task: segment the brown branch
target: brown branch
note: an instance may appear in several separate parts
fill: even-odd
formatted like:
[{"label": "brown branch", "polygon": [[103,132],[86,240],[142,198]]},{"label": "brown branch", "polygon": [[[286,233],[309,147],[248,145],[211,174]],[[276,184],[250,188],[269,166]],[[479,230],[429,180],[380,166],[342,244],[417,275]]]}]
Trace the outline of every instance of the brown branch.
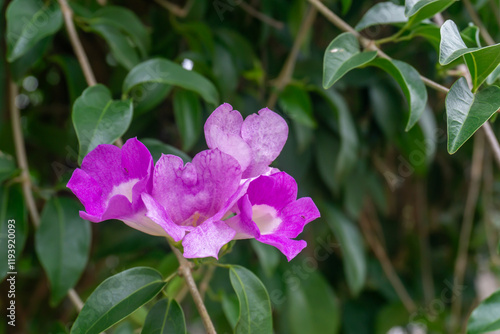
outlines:
[{"label": "brown branch", "polygon": [[283,29],[284,25],[283,22],[281,22],[272,18],[257,10],[249,4],[242,0],[239,4],[241,8],[245,11],[250,15],[267,24],[279,30]]},{"label": "brown branch", "polygon": [[183,8],[166,0],[155,0],[155,2],[169,11],[173,14],[177,16],[182,18],[186,17],[190,10],[193,4],[193,0],[188,0]]},{"label": "brown branch", "polygon": [[[359,219],[362,232],[369,245],[382,266],[383,271],[406,309],[410,313],[415,312],[417,308],[415,303],[408,293],[396,272],[384,248],[376,236],[372,226],[372,222],[377,225],[377,221],[376,217],[369,218],[366,212],[368,210],[364,210]],[[370,215],[374,216],[374,214]]]},{"label": "brown branch", "polygon": [[[377,51],[379,56],[387,59],[391,59],[390,57],[377,47],[374,41],[365,38],[339,17],[318,0],[310,0],[308,1],[319,10],[329,21],[340,29],[346,32],[350,32],[358,38],[363,46],[367,49]],[[491,147],[497,164],[500,168],[500,145],[494,134],[490,124],[487,122],[483,124],[482,128]],[[421,80],[429,87],[446,94],[449,90],[449,89],[421,75],[420,76]]]},{"label": "brown branch", "polygon": [[277,101],[279,93],[282,91],[291,80],[295,66],[298,55],[301,47],[310,29],[314,22],[317,12],[313,7],[309,7],[308,11],[304,17],[299,28],[299,31],[296,37],[290,53],[278,77],[275,81],[275,89],[270,96],[267,103],[267,106],[272,109],[275,105]]},{"label": "brown branch", "polygon": [[464,5],[473,22],[479,29],[479,31],[481,35],[486,42],[487,44],[491,45],[495,44],[495,42],[480,19],[470,1],[471,0],[463,0]]},{"label": "brown branch", "polygon": [[183,276],[188,287],[192,297],[203,321],[206,330],[208,334],[216,334],[214,326],[203,302],[202,298],[194,280],[191,271],[192,267],[192,263],[185,259],[179,250],[169,242],[171,248],[178,260],[179,264],[179,273]]},{"label": "brown branch", "polygon": [[81,67],[88,85],[93,86],[97,84],[94,74],[92,70],[88,59],[79,38],[73,22],[73,13],[66,0],[58,0],[64,19],[66,28],[73,48]]}]

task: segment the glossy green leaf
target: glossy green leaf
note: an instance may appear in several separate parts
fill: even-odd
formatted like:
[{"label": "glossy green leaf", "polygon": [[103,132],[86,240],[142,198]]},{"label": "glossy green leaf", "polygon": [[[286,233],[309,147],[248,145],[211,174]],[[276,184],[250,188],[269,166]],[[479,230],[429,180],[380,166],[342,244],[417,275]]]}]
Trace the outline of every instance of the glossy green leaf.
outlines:
[{"label": "glossy green leaf", "polygon": [[114,25],[101,21],[97,22],[93,23],[89,26],[89,30],[96,33],[106,40],[112,54],[116,61],[128,70],[130,70],[140,62],[139,54],[129,40],[129,37]]},{"label": "glossy green leaf", "polygon": [[336,208],[330,205],[325,205],[323,210],[321,210],[330,227],[334,233],[342,251],[343,259],[343,264],[346,276],[347,283],[353,295],[356,296],[360,293],[365,283],[367,271],[367,263],[363,239],[357,226],[352,222],[341,212]]},{"label": "glossy green leaf", "polygon": [[468,320],[467,327],[467,334],[475,334],[491,332],[500,329],[500,289],[481,302],[474,310],[471,314]]},{"label": "glossy green leaf", "polygon": [[265,287],[256,275],[244,267],[238,266],[230,266],[230,278],[231,284],[237,295],[239,302],[239,311],[240,309],[239,319],[235,329],[236,334],[248,333],[269,334],[273,333],[272,326],[272,319],[271,306],[269,296]]},{"label": "glossy green leaf", "polygon": [[222,308],[227,320],[233,329],[234,328],[235,328],[238,321],[239,313],[239,303],[238,299],[236,295],[228,295],[224,293],[222,296]]},{"label": "glossy green leaf", "polygon": [[142,63],[133,68],[126,77],[123,84],[123,90],[124,94],[128,94],[136,85],[148,85],[153,88],[158,84],[174,85],[198,93],[204,100],[213,105],[217,105],[219,100],[219,95],[213,84],[203,76],[193,71],[186,70],[181,66],[166,59],[156,58]]},{"label": "glossy green leaf", "polygon": [[[8,187],[0,185],[0,252],[5,255],[0,260],[0,283],[8,272],[18,272],[17,266],[19,261],[28,235],[27,212],[20,186],[16,185]],[[13,267],[9,267],[8,256],[10,254],[14,254],[16,262]],[[13,243],[9,240],[9,230],[14,226],[14,246],[8,246]],[[15,253],[9,252],[9,247],[15,251]]]},{"label": "glossy green leaf", "polygon": [[96,24],[104,24],[113,26],[128,36],[133,44],[138,47],[141,57],[142,58],[146,57],[150,46],[150,39],[149,34],[145,27],[135,13],[128,9],[120,6],[104,6],[95,12],[90,20],[89,19],[91,25]]},{"label": "glossy green leaf", "polygon": [[133,109],[131,101],[118,101],[112,100],[111,94],[107,87],[99,84],[86,89],[73,105],[72,117],[73,123],[79,142],[79,164],[87,154],[100,144],[111,144],[125,133],[131,122]]},{"label": "glossy green leaf", "polygon": [[400,6],[390,1],[386,2],[377,3],[366,12],[358,23],[355,27],[356,30],[360,31],[371,26],[377,25],[394,24],[399,24],[404,23],[408,21],[408,19],[405,15],[405,6]]},{"label": "glossy green leaf", "polygon": [[480,32],[478,27],[473,25],[470,25],[460,32],[460,35],[463,40],[467,46],[468,47],[481,47],[480,36]]},{"label": "glossy green leaf", "polygon": [[426,40],[437,50],[439,50],[440,38],[440,27],[434,24],[423,23],[411,29],[409,33],[407,38],[410,39],[418,36],[422,37]]},{"label": "glossy green leaf", "polygon": [[323,68],[323,88],[327,89],[351,70],[366,64],[376,57],[376,51],[360,52],[359,42],[353,34],[349,33],[343,33],[334,39],[325,50]]},{"label": "glossy green leaf", "polygon": [[340,326],[340,310],[337,299],[332,289],[324,278],[316,271],[308,272],[307,275],[298,276],[293,276],[293,279],[288,279],[287,296],[287,309],[290,326],[290,334],[317,333],[328,333],[335,334],[339,332]]},{"label": "glossy green leaf", "polygon": [[190,151],[197,142],[202,131],[202,109],[197,95],[193,91],[179,90],[174,94],[173,101],[175,120],[181,136],[183,144],[182,149],[185,151]]},{"label": "glossy green leaf", "polygon": [[97,287],[87,300],[71,329],[71,334],[98,334],[115,324],[155,297],[166,285],[160,273],[154,269],[146,267],[136,267],[125,271],[108,278]]},{"label": "glossy green leaf", "polygon": [[182,158],[185,163],[189,162],[193,159],[184,152],[170,145],[164,143],[156,139],[150,138],[145,138],[140,140],[150,151],[155,162],[161,157],[161,154],[169,154],[178,156]]},{"label": "glossy green leaf", "polygon": [[486,79],[495,69],[500,63],[500,44],[481,48],[468,48],[462,39],[457,27],[453,21],[447,20],[441,28],[441,41],[440,46],[439,61],[441,65],[446,65],[460,57],[464,56],[465,61],[472,77],[473,91],[476,91]]},{"label": "glossy green leaf", "polygon": [[54,34],[61,28],[63,21],[62,13],[56,1],[45,2],[34,0],[15,0],[10,3],[7,9],[6,15],[7,23],[7,61],[12,62],[23,55],[32,48],[40,41],[46,37]]},{"label": "glossy green leaf", "polygon": [[474,94],[470,90],[465,78],[461,77],[452,86],[446,97],[447,126],[448,138],[448,151],[451,155],[456,152],[488,119],[500,109],[500,88],[496,86],[491,86]]},{"label": "glossy green leaf", "polygon": [[171,85],[157,84],[151,85],[145,84],[147,85],[139,85],[134,87],[129,94],[132,99],[134,103],[134,116],[137,117],[148,111],[153,109],[166,99],[173,87]]},{"label": "glossy green leaf", "polygon": [[368,64],[374,66],[381,68],[393,77],[397,81],[406,97],[409,105],[409,116],[405,130],[408,131],[414,126],[421,116],[425,108],[427,101],[427,91],[423,82],[420,78],[419,73],[410,65],[404,62],[396,60],[390,60],[382,58],[376,58]]},{"label": "glossy green leaf", "polygon": [[162,299],[154,305],[148,314],[142,329],[141,334],[186,334],[186,325],[183,310],[175,299]]},{"label": "glossy green leaf", "polygon": [[316,127],[316,121],[314,118],[312,110],[312,104],[308,93],[304,87],[293,84],[289,85],[280,93],[278,102],[279,106],[283,109],[288,116],[299,123],[312,128]]},{"label": "glossy green leaf", "polygon": [[409,25],[419,22],[432,17],[438,13],[443,11],[450,6],[457,0],[405,0],[405,14],[409,19]]},{"label": "glossy green leaf", "polygon": [[495,70],[487,77],[486,81],[488,85],[492,85],[495,82],[500,78],[500,63]]},{"label": "glossy green leaf", "polygon": [[9,178],[16,170],[16,163],[13,157],[0,151],[0,183]]},{"label": "glossy green leaf", "polygon": [[67,293],[77,282],[84,270],[88,259],[91,239],[89,222],[81,219],[78,212],[82,209],[80,204],[74,200],[64,197],[55,197],[47,202],[41,214],[41,218],[40,225],[35,235],[35,246],[38,257],[48,277],[51,287],[51,304],[56,306]]}]

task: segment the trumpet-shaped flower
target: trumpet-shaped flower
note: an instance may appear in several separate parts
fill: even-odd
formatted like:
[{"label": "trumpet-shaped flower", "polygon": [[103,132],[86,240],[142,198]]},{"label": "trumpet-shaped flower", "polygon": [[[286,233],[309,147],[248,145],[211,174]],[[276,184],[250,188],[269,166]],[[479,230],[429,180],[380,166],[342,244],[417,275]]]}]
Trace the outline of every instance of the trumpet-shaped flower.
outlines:
[{"label": "trumpet-shaped flower", "polygon": [[320,216],[319,211],[311,198],[303,198],[297,199],[297,185],[294,179],[283,171],[269,176],[262,175],[249,184],[246,194],[238,202],[239,213],[235,216],[228,219],[226,223],[236,231],[235,239],[241,239],[254,238],[260,242],[274,246],[280,250],[290,262],[307,244],[302,240],[293,240],[302,232],[305,225]]},{"label": "trumpet-shaped flower", "polygon": [[104,144],[98,146],[84,158],[81,167],[75,170],[67,185],[79,199],[85,207],[85,211],[80,211],[80,216],[84,219],[97,223],[110,219],[117,219],[138,230],[153,235],[168,235],[162,227],[145,216],[146,210],[140,196],[151,191],[152,184],[151,180],[154,163],[150,153],[146,147],[134,137],[127,141],[121,149],[113,145]]},{"label": "trumpet-shaped flower", "polygon": [[236,232],[221,220],[235,204],[244,191],[244,185],[240,185],[241,177],[241,169],[239,163],[231,156],[216,149],[201,152],[194,157],[192,162],[185,165],[179,157],[171,155],[163,155],[155,166],[153,177],[153,187],[151,195],[144,193],[142,197],[147,208],[147,216],[158,224],[165,226],[168,233],[175,241],[183,240],[184,256],[189,258],[213,256],[217,258],[220,248],[233,239]]},{"label": "trumpet-shaped flower", "polygon": [[210,116],[207,120],[204,127],[205,135],[208,147],[213,149],[217,148],[223,152],[233,156],[240,164],[242,171],[242,177],[246,179],[258,176],[266,172],[267,168],[279,155],[288,137],[288,127],[286,121],[280,116],[267,108],[262,109],[256,114],[249,115],[244,121],[240,113],[232,108],[230,104],[225,103],[218,107]]}]

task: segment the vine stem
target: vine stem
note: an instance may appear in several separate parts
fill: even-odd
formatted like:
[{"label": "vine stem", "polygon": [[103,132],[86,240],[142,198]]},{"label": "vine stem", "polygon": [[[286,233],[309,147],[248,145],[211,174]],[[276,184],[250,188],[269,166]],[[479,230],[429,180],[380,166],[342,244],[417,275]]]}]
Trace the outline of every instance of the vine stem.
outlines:
[{"label": "vine stem", "polygon": [[[358,38],[363,46],[367,49],[377,51],[379,56],[387,59],[391,59],[388,55],[378,48],[374,41],[366,38],[362,36],[348,24],[318,0],[309,0],[310,3],[333,24],[343,31],[351,33]],[[482,127],[482,128],[491,147],[496,163],[500,168],[500,145],[489,123],[485,122]],[[424,84],[433,89],[446,94],[449,90],[448,88],[439,84],[424,76],[420,75],[420,77]]]},{"label": "vine stem", "polygon": [[250,15],[276,29],[279,30],[283,29],[284,25],[283,22],[281,22],[272,18],[257,10],[252,6],[246,2],[242,0],[239,4],[242,9]]},{"label": "vine stem", "polygon": [[470,1],[471,0],[463,0],[464,5],[473,22],[479,29],[479,31],[481,35],[486,42],[487,44],[491,45],[495,44],[495,42],[480,19]]},{"label": "vine stem", "polygon": [[[20,111],[15,104],[15,100],[18,95],[18,86],[12,81],[10,81],[9,88],[9,99],[13,136],[16,154],[16,157],[18,165],[21,170],[22,186],[23,194],[33,224],[36,230],[40,225],[40,216],[36,206],[36,204],[32,190],[32,185],[29,172],[28,161],[25,146],[24,138],[22,132]],[[73,288],[68,291],[68,297],[77,309],[80,311],[83,306],[83,302],[76,292]]]},{"label": "vine stem", "polygon": [[282,91],[291,80],[293,72],[300,49],[305,39],[310,28],[313,24],[316,16],[317,10],[313,7],[309,7],[308,11],[302,21],[300,26],[299,31],[296,37],[290,53],[278,77],[275,81],[275,89],[270,96],[267,103],[268,108],[273,109],[277,101],[279,93]]},{"label": "vine stem", "polygon": [[88,85],[93,86],[97,84],[94,74],[92,70],[88,59],[82,45],[77,33],[75,26],[73,22],[73,13],[66,0],[58,0],[64,18],[66,29],[70,38],[70,41],[79,62]]},{"label": "vine stem", "polygon": [[182,275],[185,279],[188,288],[203,321],[204,326],[208,334],[216,334],[216,332],[213,324],[206,308],[203,302],[203,300],[197,287],[191,272],[192,267],[192,263],[187,260],[176,247],[172,245],[168,239],[167,240],[173,252],[177,258],[179,263],[179,270]]}]

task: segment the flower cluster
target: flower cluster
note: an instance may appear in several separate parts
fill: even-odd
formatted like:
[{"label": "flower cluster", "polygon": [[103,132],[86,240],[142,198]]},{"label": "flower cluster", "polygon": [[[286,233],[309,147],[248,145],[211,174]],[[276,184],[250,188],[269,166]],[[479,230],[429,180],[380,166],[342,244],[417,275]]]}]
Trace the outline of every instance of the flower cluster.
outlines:
[{"label": "flower cluster", "polygon": [[135,138],[128,140],[121,149],[112,145],[99,145],[84,158],[81,168],[75,170],[67,185],[85,206],[85,211],[80,211],[80,217],[95,223],[110,219],[117,219],[138,230],[152,235],[169,237],[177,242],[182,241],[185,258],[218,257],[219,250],[231,240],[252,238],[278,248],[290,262],[307,244],[302,240],[294,240],[303,230],[305,225],[320,216],[318,209],[310,198],[297,198],[297,184],[291,176],[268,166],[279,156],[288,136],[288,127],[284,118],[266,108],[245,118],[228,104],[223,104],[216,109],[207,120],[204,128],[208,149],[197,154],[192,161],[184,165],[182,159],[173,155],[162,155],[155,165],[151,155],[147,148]]}]

